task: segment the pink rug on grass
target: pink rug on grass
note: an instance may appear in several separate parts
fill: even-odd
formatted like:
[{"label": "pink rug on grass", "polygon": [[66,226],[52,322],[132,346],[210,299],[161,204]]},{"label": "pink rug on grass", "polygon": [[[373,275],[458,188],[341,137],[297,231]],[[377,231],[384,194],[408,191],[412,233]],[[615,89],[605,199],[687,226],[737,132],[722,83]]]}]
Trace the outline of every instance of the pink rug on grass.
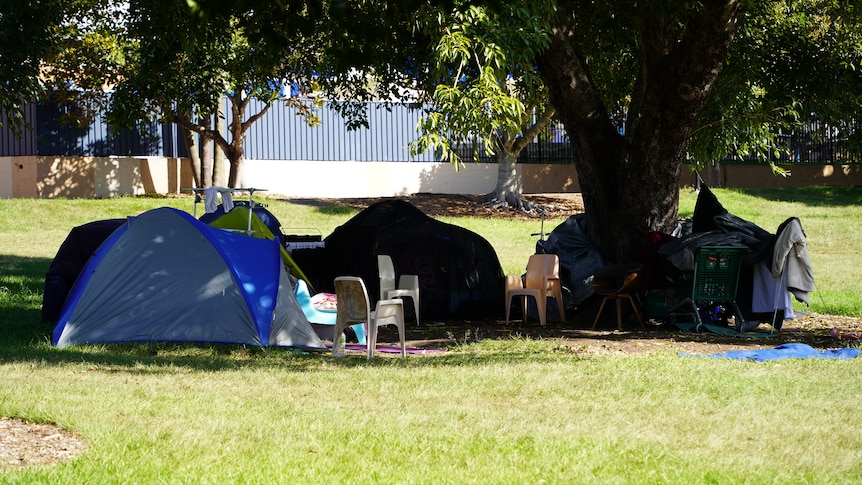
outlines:
[{"label": "pink rug on grass", "polygon": [[[408,347],[405,351],[409,354],[425,354],[445,352],[445,349],[423,348],[412,348]],[[376,345],[376,352],[385,353],[400,353],[400,346],[396,345]],[[345,345],[345,350],[365,352],[368,350],[364,344],[357,344],[349,343]],[[328,348],[332,347],[332,343],[325,343]]]}]

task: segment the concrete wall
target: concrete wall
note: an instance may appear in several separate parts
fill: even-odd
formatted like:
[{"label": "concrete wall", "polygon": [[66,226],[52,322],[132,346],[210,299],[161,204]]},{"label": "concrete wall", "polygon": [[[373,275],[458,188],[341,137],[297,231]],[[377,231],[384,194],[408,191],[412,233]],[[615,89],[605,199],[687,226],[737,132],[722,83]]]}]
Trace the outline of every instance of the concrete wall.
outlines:
[{"label": "concrete wall", "polygon": [[[161,194],[178,193],[181,186],[181,159],[160,157],[130,158],[115,158],[99,158],[94,160],[94,178],[95,182],[94,193],[96,197],[111,197],[123,195],[141,195],[150,193]],[[187,187],[191,186],[191,175],[189,172],[189,181]]]},{"label": "concrete wall", "polygon": [[[246,160],[243,186],[266,189],[269,193],[297,197],[353,198],[395,196],[422,192],[426,193],[483,194],[495,189],[498,164],[467,164],[458,171],[451,164],[432,162],[331,162]],[[181,188],[191,187],[193,178],[187,160],[159,157],[137,158],[64,157],[0,157],[0,198],[110,197],[128,195],[179,193]],[[862,166],[793,166],[789,177],[774,176],[769,167],[751,166],[730,166],[708,167],[700,172],[707,184],[714,187],[796,187],[810,185],[862,185]],[[518,166],[522,179],[524,193],[570,193],[581,191],[574,165],[541,165],[525,164]],[[684,168],[681,184],[686,187],[695,184],[695,174]]]},{"label": "concrete wall", "polygon": [[298,197],[311,197],[352,198],[404,195],[421,192],[430,193],[482,193],[492,191],[496,182],[496,164],[469,164],[457,170],[450,164],[431,162],[412,162],[406,163],[386,162],[312,161],[264,161],[248,160],[244,170],[244,186],[266,189],[270,192]]},{"label": "concrete wall", "polygon": [[755,188],[789,188],[814,185],[824,185],[857,186],[862,185],[862,165],[839,165],[807,166],[798,165],[783,167],[791,172],[787,177],[774,175],[769,166],[724,166],[717,169],[710,167],[702,171],[703,180],[712,187]]},{"label": "concrete wall", "polygon": [[138,158],[74,157],[47,157],[25,156],[25,157],[0,157],[0,198],[70,198],[107,197],[130,195],[179,193],[181,187],[191,185],[190,172],[185,186],[181,184],[181,159],[160,157]]},{"label": "concrete wall", "polygon": [[581,191],[576,171],[573,164],[526,164],[518,166],[522,177],[522,188],[523,192],[528,194],[543,193],[576,193]]},{"label": "concrete wall", "polygon": [[14,161],[12,157],[0,157],[0,199],[13,198],[13,184],[15,176],[15,172],[13,168],[14,164]]}]

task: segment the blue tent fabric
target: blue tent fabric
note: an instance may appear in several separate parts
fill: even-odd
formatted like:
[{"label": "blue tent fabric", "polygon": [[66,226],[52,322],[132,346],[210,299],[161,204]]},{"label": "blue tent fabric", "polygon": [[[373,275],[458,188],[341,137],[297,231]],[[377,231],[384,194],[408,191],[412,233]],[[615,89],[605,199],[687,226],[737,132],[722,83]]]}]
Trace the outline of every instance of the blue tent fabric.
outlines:
[{"label": "blue tent fabric", "polygon": [[66,299],[51,342],[58,347],[93,343],[157,341],[162,342],[214,342],[324,349],[322,344],[297,303],[290,280],[280,257],[279,241],[251,237],[212,227],[184,212],[164,206],[130,218],[105,241],[90,259]]},{"label": "blue tent fabric", "polygon": [[692,354],[679,352],[680,356],[717,358],[721,359],[746,360],[760,362],[792,358],[801,359],[813,358],[830,359],[852,359],[862,354],[862,350],[854,348],[845,348],[820,351],[806,344],[798,343],[790,343],[777,346],[772,349],[742,350],[736,350],[715,354]]}]

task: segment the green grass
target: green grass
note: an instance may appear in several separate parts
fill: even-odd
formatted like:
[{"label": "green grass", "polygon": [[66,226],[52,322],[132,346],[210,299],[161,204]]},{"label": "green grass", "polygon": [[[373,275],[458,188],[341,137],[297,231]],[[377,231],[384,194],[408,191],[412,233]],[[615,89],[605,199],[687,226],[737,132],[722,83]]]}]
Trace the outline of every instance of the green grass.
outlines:
[{"label": "green grass", "polygon": [[[39,323],[42,278],[57,248],[71,227],[100,218],[121,217],[164,204],[191,211],[189,199],[119,199],[99,201],[0,201],[0,415],[54,423],[73,430],[87,442],[87,454],[53,466],[0,472],[0,483],[796,483],[858,483],[862,478],[861,361],[800,360],[759,363],[680,357],[674,354],[589,357],[555,340],[504,339],[463,343],[438,356],[365,360],[364,355],[337,359],[286,350],[220,345],[108,345],[54,349],[47,343],[50,329]],[[787,216],[799,216],[808,234],[820,290],[831,298],[842,290],[858,309],[859,290],[827,286],[859,273],[858,251],[833,240],[858,227],[860,189],[847,189],[828,202],[814,192],[808,201],[786,201],[794,192],[765,195],[717,190],[718,199],[732,212],[773,231]],[[493,244],[508,271],[518,272],[533,249],[539,224],[467,219],[447,220],[479,232]],[[325,235],[352,216],[353,211],[269,201],[269,206],[285,227],[314,227]],[[826,247],[843,250],[843,262],[833,268],[822,263]],[[682,210],[692,210],[694,197],[684,192]]]}]

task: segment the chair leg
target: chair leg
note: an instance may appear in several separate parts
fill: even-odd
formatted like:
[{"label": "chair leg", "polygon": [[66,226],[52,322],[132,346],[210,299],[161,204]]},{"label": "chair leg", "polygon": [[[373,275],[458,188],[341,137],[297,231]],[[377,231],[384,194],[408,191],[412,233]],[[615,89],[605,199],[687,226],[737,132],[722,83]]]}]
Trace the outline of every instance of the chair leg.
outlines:
[{"label": "chair leg", "polygon": [[562,293],[559,287],[553,287],[550,291],[550,296],[554,298],[558,311],[561,322],[565,323],[566,319],[564,306],[563,301]]},{"label": "chair leg", "polygon": [[367,359],[370,360],[374,356],[374,352],[376,348],[378,329],[376,322],[372,316],[370,323],[368,321],[368,332],[366,336],[367,348]]},{"label": "chair leg", "polygon": [[625,296],[629,301],[631,305],[635,315],[642,329],[646,329],[643,321],[641,317],[636,304],[634,300],[631,295],[625,295]]},{"label": "chair leg", "polygon": [[547,313],[547,295],[540,295],[535,298],[536,300],[537,308],[539,315],[540,325],[546,325],[547,317],[546,313]]},{"label": "chair leg", "polygon": [[522,313],[522,319],[523,323],[526,323],[527,319],[527,296],[525,295],[521,295],[520,297]]},{"label": "chair leg", "polygon": [[406,348],[405,329],[402,321],[402,325],[397,326],[401,347],[401,354],[402,358],[406,358]]},{"label": "chair leg", "polygon": [[505,313],[505,322],[509,324],[510,318],[510,310],[512,302],[512,295],[507,295],[505,299],[506,300]]},{"label": "chair leg", "polygon": [[621,300],[618,296],[614,298],[615,302],[616,309],[617,325],[619,331],[623,331],[622,324],[622,315],[621,304]]},{"label": "chair leg", "polygon": [[592,325],[591,330],[594,330],[601,315],[604,307],[608,298],[608,297],[603,298],[603,299],[597,314]]}]

